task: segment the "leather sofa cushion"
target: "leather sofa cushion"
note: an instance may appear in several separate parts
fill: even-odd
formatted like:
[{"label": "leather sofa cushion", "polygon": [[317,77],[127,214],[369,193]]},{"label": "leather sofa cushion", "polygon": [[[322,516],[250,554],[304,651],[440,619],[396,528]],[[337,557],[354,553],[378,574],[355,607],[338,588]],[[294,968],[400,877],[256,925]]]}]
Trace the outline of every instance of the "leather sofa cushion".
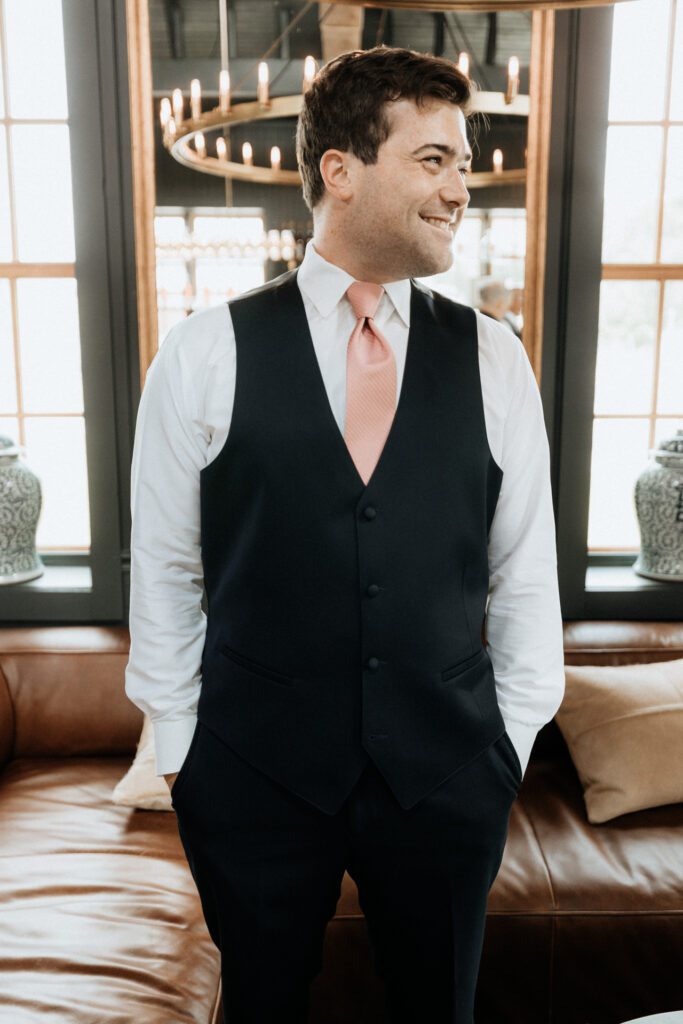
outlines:
[{"label": "leather sofa cushion", "polygon": [[586,810],[590,823],[602,823],[627,812],[683,801],[683,658],[659,663],[618,666],[566,666],[566,694],[556,717],[583,785]]},{"label": "leather sofa cushion", "polygon": [[195,887],[181,845],[174,816],[133,810],[112,804],[111,791],[129,763],[125,757],[17,758],[4,767],[0,789],[0,820],[2,824],[2,855],[0,859],[0,890],[4,907],[0,937],[0,1006],[11,1007],[11,1024],[34,1024],[38,1020],[82,1024],[133,1021],[137,1024],[205,1024],[216,1019],[221,963],[205,925]]}]

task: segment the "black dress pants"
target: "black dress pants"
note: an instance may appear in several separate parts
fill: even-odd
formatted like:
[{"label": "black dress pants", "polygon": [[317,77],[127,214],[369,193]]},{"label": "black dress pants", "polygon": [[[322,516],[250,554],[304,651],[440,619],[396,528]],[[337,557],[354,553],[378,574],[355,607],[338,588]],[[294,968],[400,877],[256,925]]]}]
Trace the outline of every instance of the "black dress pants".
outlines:
[{"label": "black dress pants", "polygon": [[308,1018],[309,985],[321,968],[325,927],[335,911],[345,868],[356,882],[377,972],[384,981],[389,1019],[396,1024],[473,1024],[473,1005],[483,937],[487,896],[501,863],[511,807],[522,779],[519,761],[507,732],[409,811],[403,811],[373,763],[367,765],[339,813],[329,816],[253,768],[199,721],[188,754],[171,791],[179,832],[198,891],[209,932],[222,954],[224,1024],[305,1024]]}]

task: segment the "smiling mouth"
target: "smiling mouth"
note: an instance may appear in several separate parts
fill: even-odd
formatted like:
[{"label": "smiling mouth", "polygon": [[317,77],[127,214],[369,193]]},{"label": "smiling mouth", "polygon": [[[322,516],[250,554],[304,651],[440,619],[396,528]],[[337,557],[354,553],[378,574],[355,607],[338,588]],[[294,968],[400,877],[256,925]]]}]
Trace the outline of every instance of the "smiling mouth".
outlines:
[{"label": "smiling mouth", "polygon": [[451,232],[452,221],[442,218],[428,217],[420,215],[423,220],[427,223],[446,234],[450,234]]}]

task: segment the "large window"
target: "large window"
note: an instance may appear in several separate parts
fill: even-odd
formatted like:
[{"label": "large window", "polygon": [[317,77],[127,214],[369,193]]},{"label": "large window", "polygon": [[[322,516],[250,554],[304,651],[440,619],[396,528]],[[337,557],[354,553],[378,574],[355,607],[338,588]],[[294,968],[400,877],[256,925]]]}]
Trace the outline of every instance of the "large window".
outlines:
[{"label": "large window", "polygon": [[648,464],[650,450],[683,425],[683,185],[680,171],[683,152],[683,0],[637,0],[556,14],[542,389],[552,449],[562,607],[565,618],[681,619],[683,604],[682,584],[645,578],[632,569],[641,542],[633,503],[636,479]]},{"label": "large window", "polygon": [[128,110],[125,9],[110,0],[0,0],[0,407],[0,432],[22,448],[22,460],[41,481],[42,504],[36,539],[44,570],[39,577],[18,584],[7,571],[0,581],[0,619],[10,622],[122,621],[126,571],[120,523],[126,516],[130,423],[128,350],[138,342],[131,314],[136,300],[126,276],[126,261],[133,265],[131,219],[125,200]]},{"label": "large window", "polygon": [[89,551],[90,530],[78,311],[69,132],[61,0],[3,0],[0,30],[2,70],[0,104],[3,122],[0,147],[0,432],[24,448],[27,462],[42,481],[42,505],[37,540],[40,551]]},{"label": "large window", "polygon": [[648,460],[648,451],[683,427],[683,0],[639,0],[615,6],[614,13],[605,174],[602,260],[588,531],[588,550],[637,552],[640,540],[633,500],[634,483]]}]

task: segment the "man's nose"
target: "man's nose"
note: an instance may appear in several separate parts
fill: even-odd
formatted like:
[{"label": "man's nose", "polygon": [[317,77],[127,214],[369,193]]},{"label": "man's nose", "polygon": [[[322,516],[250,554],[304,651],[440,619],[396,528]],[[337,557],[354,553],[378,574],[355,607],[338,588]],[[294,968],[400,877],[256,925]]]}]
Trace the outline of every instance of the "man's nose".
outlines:
[{"label": "man's nose", "polygon": [[441,191],[441,197],[443,201],[457,208],[464,207],[469,203],[470,195],[467,189],[462,175],[460,171],[456,170],[455,174],[449,176],[448,180],[443,185]]}]

